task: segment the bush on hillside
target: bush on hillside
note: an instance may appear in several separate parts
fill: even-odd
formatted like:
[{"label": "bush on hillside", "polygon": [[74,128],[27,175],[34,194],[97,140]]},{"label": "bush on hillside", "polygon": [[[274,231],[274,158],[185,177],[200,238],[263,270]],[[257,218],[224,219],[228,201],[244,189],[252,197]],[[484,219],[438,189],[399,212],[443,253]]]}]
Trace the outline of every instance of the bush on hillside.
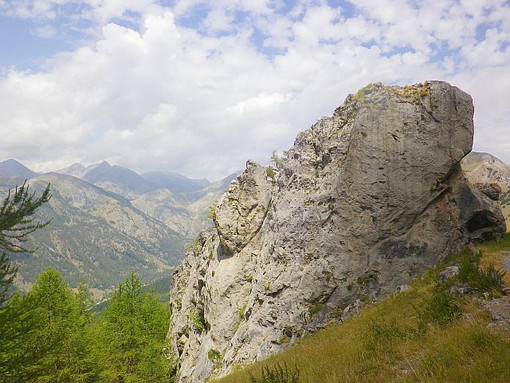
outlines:
[{"label": "bush on hillside", "polygon": [[278,364],[272,367],[268,366],[264,366],[262,369],[262,375],[259,379],[250,374],[250,383],[299,383],[299,371],[296,367],[292,370],[285,364],[282,366]]},{"label": "bush on hillside", "polygon": [[483,293],[485,292],[492,293],[496,292],[501,294],[503,286],[503,279],[506,273],[505,270],[497,269],[491,264],[486,270],[479,268],[479,263],[481,258],[481,254],[477,254],[466,258],[461,261],[459,269],[458,280],[463,283],[465,283]]}]

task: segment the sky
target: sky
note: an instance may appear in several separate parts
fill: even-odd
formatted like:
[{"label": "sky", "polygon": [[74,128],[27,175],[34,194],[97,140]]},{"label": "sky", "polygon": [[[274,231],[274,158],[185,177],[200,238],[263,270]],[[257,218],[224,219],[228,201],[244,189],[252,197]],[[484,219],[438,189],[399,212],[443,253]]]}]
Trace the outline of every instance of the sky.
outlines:
[{"label": "sky", "polygon": [[488,152],[510,164],[510,1],[482,0],[316,0],[214,0],[0,0],[0,160],[15,158],[36,171],[52,171],[78,162],[87,165],[105,160],[141,172],[152,170],[177,172],[191,177],[215,180],[243,168],[248,158],[266,164],[274,150],[281,152],[291,146],[297,133],[308,128],[322,116],[330,116],[347,95],[370,83],[410,84],[433,80],[445,80],[471,94],[475,105],[475,150]]}]

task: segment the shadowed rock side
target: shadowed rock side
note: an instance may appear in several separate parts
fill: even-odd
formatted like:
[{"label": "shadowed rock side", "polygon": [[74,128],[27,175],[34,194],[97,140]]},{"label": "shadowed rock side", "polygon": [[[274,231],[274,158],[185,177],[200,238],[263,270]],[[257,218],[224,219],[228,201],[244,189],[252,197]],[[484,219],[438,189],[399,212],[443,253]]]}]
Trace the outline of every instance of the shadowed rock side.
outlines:
[{"label": "shadowed rock side", "polygon": [[171,300],[173,316],[169,336],[181,362],[179,373],[179,382],[203,382],[207,377],[227,374],[233,366],[252,362],[280,351],[289,343],[345,315],[357,300],[380,299],[424,270],[456,252],[473,239],[497,238],[505,232],[504,221],[498,204],[467,183],[458,163],[471,150],[473,133],[473,107],[470,95],[446,83],[435,82],[395,88],[373,83],[348,98],[332,115],[321,119],[307,131],[300,133],[278,169],[267,169],[249,161],[245,171],[218,202],[215,213],[216,230],[201,233],[198,246],[191,250],[175,273]]},{"label": "shadowed rock side", "polygon": [[493,156],[487,153],[470,152],[461,162],[462,168],[465,173],[468,180],[490,198],[494,200],[499,200],[507,225],[507,231],[510,225],[510,166]]}]

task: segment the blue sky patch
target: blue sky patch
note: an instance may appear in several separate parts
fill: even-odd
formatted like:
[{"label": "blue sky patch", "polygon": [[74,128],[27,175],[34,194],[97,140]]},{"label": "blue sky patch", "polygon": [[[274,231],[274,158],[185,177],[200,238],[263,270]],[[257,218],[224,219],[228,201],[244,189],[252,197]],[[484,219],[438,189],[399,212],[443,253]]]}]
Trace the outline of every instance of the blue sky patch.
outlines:
[{"label": "blue sky patch", "polygon": [[29,20],[10,18],[4,16],[0,16],[0,66],[5,68],[13,66],[20,70],[37,70],[41,68],[40,64],[43,59],[51,56],[68,48],[67,44],[61,39],[57,37],[49,39],[41,38],[34,35],[33,31],[38,27],[43,25],[34,23]]}]

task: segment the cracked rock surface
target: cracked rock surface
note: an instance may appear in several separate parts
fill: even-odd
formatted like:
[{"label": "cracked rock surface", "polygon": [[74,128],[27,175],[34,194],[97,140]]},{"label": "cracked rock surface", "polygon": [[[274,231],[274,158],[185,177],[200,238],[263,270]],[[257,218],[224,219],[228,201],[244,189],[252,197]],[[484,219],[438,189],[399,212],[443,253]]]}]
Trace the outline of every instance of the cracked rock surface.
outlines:
[{"label": "cracked rock surface", "polygon": [[402,87],[372,84],[349,96],[331,117],[323,117],[309,129],[300,134],[277,168],[266,168],[249,161],[245,171],[218,202],[215,213],[215,230],[201,233],[198,243],[175,272],[171,296],[172,322],[168,337],[180,360],[178,378],[180,382],[203,382],[210,377],[224,375],[237,365],[248,364],[280,351],[299,338],[341,318],[345,310],[363,301],[383,298],[424,270],[457,252],[472,239],[492,239],[502,236],[506,229],[498,202],[467,182],[460,167],[460,160],[471,151],[473,134],[473,105],[470,95],[444,82],[433,82]]}]

